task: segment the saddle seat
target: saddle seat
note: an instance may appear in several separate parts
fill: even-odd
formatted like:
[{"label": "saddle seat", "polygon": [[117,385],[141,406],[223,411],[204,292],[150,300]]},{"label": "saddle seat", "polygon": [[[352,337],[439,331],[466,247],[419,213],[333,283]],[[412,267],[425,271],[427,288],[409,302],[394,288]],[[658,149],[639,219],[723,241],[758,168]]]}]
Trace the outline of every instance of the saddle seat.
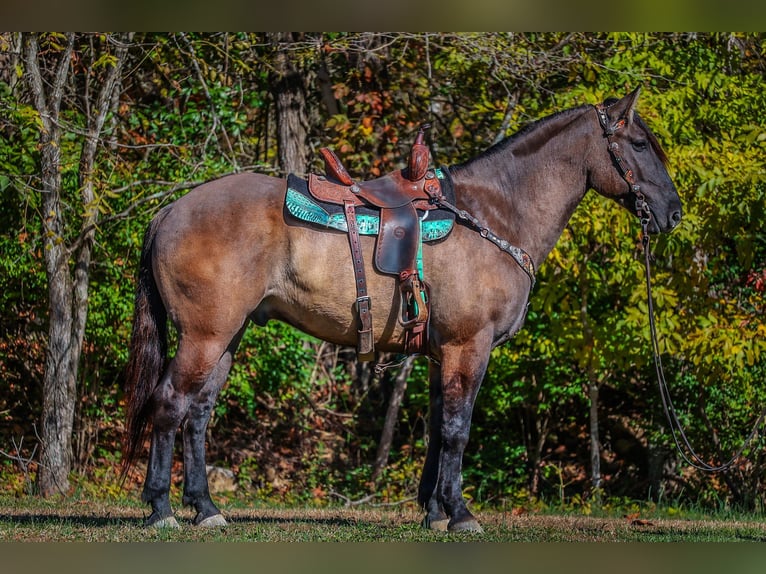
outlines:
[{"label": "saddle seat", "polygon": [[423,212],[438,208],[438,202],[442,197],[441,185],[434,172],[428,169],[429,151],[424,142],[424,131],[428,126],[424,125],[419,131],[411,151],[407,167],[370,181],[356,183],[331,149],[325,148],[320,149],[325,161],[326,175],[309,174],[308,185],[310,194],[319,201],[344,206],[357,286],[357,308],[360,318],[358,353],[360,360],[370,360],[374,355],[370,302],[366,289],[366,280],[356,219],[355,208],[363,206],[380,210],[380,223],[374,258],[375,267],[381,272],[398,276],[401,299],[400,322],[405,330],[405,351],[409,354],[426,354],[427,349],[429,306],[428,287],[418,272],[417,260],[421,243],[419,210]]},{"label": "saddle seat", "polygon": [[[332,203],[342,203],[344,199],[349,199],[357,205],[367,205],[376,207],[381,209],[386,208],[391,209],[414,203],[418,208],[426,210],[435,208],[434,200],[438,198],[440,187],[433,172],[429,171],[419,180],[411,180],[407,175],[407,170],[402,169],[373,180],[362,182],[343,183],[334,176],[334,172],[328,170],[328,175],[309,174],[310,189],[313,195],[318,199]],[[320,152],[334,156],[333,152],[327,148],[322,148]]]}]

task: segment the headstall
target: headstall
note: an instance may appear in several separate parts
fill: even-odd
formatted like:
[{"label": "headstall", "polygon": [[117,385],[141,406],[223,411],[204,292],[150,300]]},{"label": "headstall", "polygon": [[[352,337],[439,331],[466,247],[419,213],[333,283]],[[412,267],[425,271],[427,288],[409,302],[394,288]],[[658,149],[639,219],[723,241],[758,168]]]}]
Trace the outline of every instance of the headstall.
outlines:
[{"label": "headstall", "polygon": [[626,118],[621,118],[610,125],[610,120],[607,114],[607,107],[603,104],[598,104],[594,106],[605,137],[608,143],[608,149],[622,178],[627,182],[631,192],[636,196],[636,204],[635,202],[636,213],[641,222],[643,234],[644,238],[648,238],[648,225],[651,217],[651,213],[644,195],[635,179],[634,173],[626,164],[620,153],[620,145],[614,138],[615,133],[626,126]]}]

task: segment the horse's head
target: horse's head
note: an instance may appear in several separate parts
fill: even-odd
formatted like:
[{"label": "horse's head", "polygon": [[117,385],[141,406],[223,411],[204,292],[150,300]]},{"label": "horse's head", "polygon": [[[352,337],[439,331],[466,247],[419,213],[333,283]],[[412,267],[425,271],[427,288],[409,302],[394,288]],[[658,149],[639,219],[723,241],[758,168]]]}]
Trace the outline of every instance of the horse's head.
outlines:
[{"label": "horse's head", "polygon": [[670,231],[680,222],[682,215],[681,201],[666,168],[667,159],[655,136],[641,119],[635,109],[640,89],[636,90],[619,100],[611,99],[596,107],[602,135],[595,151],[595,163],[592,167],[590,177],[593,188],[603,195],[612,198],[636,215],[646,217],[649,212],[648,230],[653,233]]}]

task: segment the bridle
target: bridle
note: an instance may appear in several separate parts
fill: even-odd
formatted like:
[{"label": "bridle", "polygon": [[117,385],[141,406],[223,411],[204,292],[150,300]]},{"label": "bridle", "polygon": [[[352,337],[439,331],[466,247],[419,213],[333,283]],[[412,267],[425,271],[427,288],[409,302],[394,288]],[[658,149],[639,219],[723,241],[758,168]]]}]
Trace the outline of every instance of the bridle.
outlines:
[{"label": "bridle", "polygon": [[641,222],[643,236],[648,242],[648,226],[651,216],[651,212],[643,194],[636,180],[633,172],[626,164],[620,153],[620,147],[618,142],[614,138],[615,133],[626,126],[626,120],[621,118],[610,125],[610,120],[607,114],[607,106],[598,103],[595,107],[603,132],[604,136],[607,140],[609,152],[621,176],[626,182],[636,198],[635,206],[637,215]]},{"label": "bridle", "polygon": [[650,236],[648,227],[652,214],[632,170],[628,168],[620,153],[619,143],[614,140],[615,133],[626,126],[626,120],[621,118],[610,125],[610,119],[607,114],[607,106],[600,104],[594,106],[605,137],[607,141],[609,153],[621,176],[625,181],[636,198],[636,214],[640,220],[642,230],[641,241],[644,253],[646,291],[648,303],[648,310],[654,362],[664,412],[668,421],[676,448],[687,463],[696,469],[709,472],[720,472],[731,468],[739,459],[755,438],[758,430],[766,418],[766,407],[762,410],[745,441],[728,461],[719,465],[712,465],[703,460],[695,451],[685,433],[672,402],[662,363],[657,333],[651,288],[650,253]]}]

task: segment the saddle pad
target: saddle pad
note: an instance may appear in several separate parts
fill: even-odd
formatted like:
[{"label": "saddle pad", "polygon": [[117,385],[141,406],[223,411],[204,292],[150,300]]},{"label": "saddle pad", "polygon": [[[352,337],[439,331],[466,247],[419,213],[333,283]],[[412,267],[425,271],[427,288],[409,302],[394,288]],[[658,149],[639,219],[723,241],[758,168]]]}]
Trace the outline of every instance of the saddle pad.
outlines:
[{"label": "saddle pad", "polygon": [[[307,180],[298,177],[293,174],[289,174],[287,180],[287,189],[285,201],[285,207],[292,216],[299,220],[314,224],[318,226],[348,232],[347,224],[342,206],[318,201],[310,195]],[[446,210],[437,209],[428,211],[417,210],[421,223],[422,240],[427,243],[445,238],[451,232],[455,218],[454,213]],[[360,235],[378,235],[380,227],[380,211],[362,206],[358,206],[356,210],[357,221]],[[454,201],[454,197],[447,200]]]}]

